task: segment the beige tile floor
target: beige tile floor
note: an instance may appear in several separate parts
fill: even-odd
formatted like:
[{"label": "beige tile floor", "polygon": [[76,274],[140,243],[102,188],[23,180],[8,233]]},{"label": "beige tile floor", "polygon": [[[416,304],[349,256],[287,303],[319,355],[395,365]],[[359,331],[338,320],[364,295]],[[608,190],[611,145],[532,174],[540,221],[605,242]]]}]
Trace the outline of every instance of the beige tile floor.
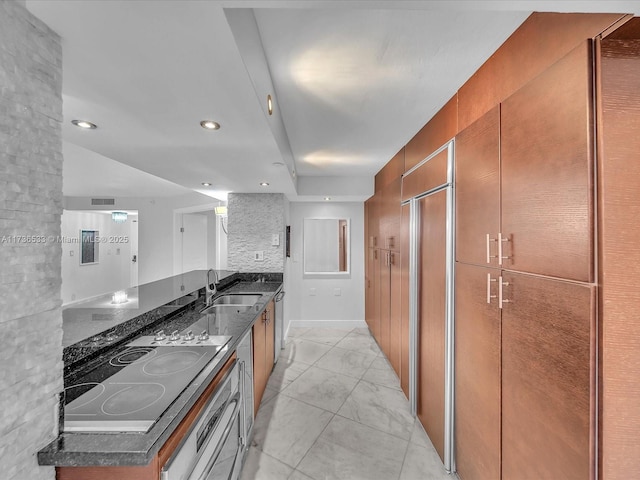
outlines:
[{"label": "beige tile floor", "polygon": [[434,448],[418,422],[410,415],[408,403],[401,390],[396,376],[367,329],[327,329],[291,328],[287,343],[271,376],[255,421],[253,437],[240,480],[455,480],[455,476],[447,475]]}]

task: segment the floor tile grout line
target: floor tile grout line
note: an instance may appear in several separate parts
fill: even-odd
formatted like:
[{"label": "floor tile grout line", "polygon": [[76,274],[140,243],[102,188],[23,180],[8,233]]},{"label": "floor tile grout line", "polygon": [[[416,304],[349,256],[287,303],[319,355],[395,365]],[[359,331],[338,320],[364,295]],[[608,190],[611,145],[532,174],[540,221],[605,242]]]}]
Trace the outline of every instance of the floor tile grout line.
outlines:
[{"label": "floor tile grout line", "polygon": [[[372,425],[367,424],[360,421],[356,419],[351,418],[339,413],[339,412],[334,414],[348,420],[354,421],[359,424],[373,429],[379,432],[381,432],[407,442],[411,442],[411,434],[408,439],[400,436],[396,434],[383,430]],[[354,391],[357,386],[354,387]],[[415,423],[415,417],[414,420]]]},{"label": "floor tile grout line", "polygon": [[404,470],[404,468],[409,449],[414,442],[411,441],[414,432],[416,419],[414,417],[414,422],[411,435],[406,447],[401,466],[400,472],[397,480],[401,480],[400,479]]},{"label": "floor tile grout line", "polygon": [[[332,412],[332,416],[326,424],[320,433],[315,439],[311,446],[306,450],[304,454],[300,460],[293,469],[298,469],[298,467],[304,460],[313,447],[315,446],[319,439],[332,421],[335,418],[336,414]],[[301,470],[299,470],[303,473],[308,476],[310,476],[305,472]]]}]

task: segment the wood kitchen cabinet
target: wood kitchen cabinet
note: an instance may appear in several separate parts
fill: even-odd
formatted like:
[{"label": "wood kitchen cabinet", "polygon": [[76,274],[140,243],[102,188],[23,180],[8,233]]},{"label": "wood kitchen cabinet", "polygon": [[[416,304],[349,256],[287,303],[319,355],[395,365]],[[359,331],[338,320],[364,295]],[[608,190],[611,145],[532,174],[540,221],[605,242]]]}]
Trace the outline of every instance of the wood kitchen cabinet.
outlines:
[{"label": "wood kitchen cabinet", "polygon": [[518,478],[593,478],[593,414],[594,330],[593,241],[593,191],[591,43],[586,41],[460,133],[456,139],[456,381],[456,463],[461,479]]},{"label": "wood kitchen cabinet", "polygon": [[402,173],[404,169],[404,150],[402,148],[376,177],[376,194],[366,201],[367,239],[367,277],[366,281],[365,318],[372,334],[399,377],[401,373],[400,348],[401,342],[401,263],[400,242]]},{"label": "wood kitchen cabinet", "polygon": [[252,331],[253,337],[253,357],[254,389],[254,415],[256,415],[271,372],[274,364],[275,318],[275,304],[272,299],[268,304],[258,320],[254,324]]},{"label": "wood kitchen cabinet", "polygon": [[595,349],[592,339],[595,334],[595,286],[550,278],[458,263],[456,267],[456,400],[455,404],[456,424],[456,465],[461,479],[516,479],[551,478],[578,479],[593,478],[595,386]]},{"label": "wood kitchen cabinet", "polygon": [[593,168],[592,135],[593,125],[591,55],[591,43],[586,41],[566,56],[464,130],[456,138],[456,260],[470,264],[500,266],[507,269],[587,282],[593,281]]},{"label": "wood kitchen cabinet", "polygon": [[502,310],[502,479],[543,479],[560,478],[570,480],[595,478],[593,413],[596,407],[595,396],[595,346],[591,339],[595,337],[595,286],[503,271],[504,297],[510,302],[504,304]]},{"label": "wood kitchen cabinet", "polygon": [[497,306],[497,281],[500,275],[500,269],[456,263],[456,278],[455,307],[456,316],[455,327],[456,346],[455,351],[455,439],[456,465],[459,476],[463,479],[484,480],[500,479],[501,464],[501,311]]},{"label": "wood kitchen cabinet", "polygon": [[369,274],[369,279],[367,283],[367,292],[369,296],[366,300],[367,310],[365,319],[372,335],[376,338],[379,334],[380,313],[380,298],[379,294],[380,274],[380,252],[378,249],[370,248],[367,251],[367,258]]},{"label": "wood kitchen cabinet", "polygon": [[501,158],[502,234],[511,241],[505,243],[505,260],[502,268],[592,283],[594,270],[593,153],[593,120],[592,41],[585,41],[567,55],[504,101],[501,108],[500,154]]},{"label": "wood kitchen cabinet", "polygon": [[496,239],[500,228],[500,107],[498,106],[491,110],[459,134],[456,138],[455,148],[456,216],[456,261],[479,265],[498,266]]}]

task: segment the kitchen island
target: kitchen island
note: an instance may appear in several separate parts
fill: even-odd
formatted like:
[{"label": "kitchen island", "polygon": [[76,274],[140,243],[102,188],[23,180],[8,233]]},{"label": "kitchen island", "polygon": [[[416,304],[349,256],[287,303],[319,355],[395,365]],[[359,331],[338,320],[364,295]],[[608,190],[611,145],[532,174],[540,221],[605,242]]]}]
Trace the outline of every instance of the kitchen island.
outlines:
[{"label": "kitchen island", "polygon": [[[262,294],[254,306],[244,311],[234,312],[232,321],[226,322],[224,334],[230,338],[226,344],[179,394],[146,432],[81,432],[61,432],[57,438],[38,453],[38,460],[41,465],[54,465],[58,467],[89,467],[110,466],[115,467],[148,466],[153,459],[203,395],[211,383],[234,355],[239,343],[250,330],[282,287],[282,274],[266,274],[232,273],[226,275],[222,272],[222,277],[216,297],[231,293],[257,293]],[[125,335],[128,342],[145,335],[150,335],[160,329],[170,332],[175,330],[182,331],[197,323],[202,324],[204,303],[203,291],[206,278],[206,270],[188,273],[189,278],[193,277],[189,288],[173,290],[169,297],[178,295],[166,303],[171,303],[187,296],[194,297],[177,314],[173,311],[150,322],[142,322],[138,329]],[[65,383],[75,375],[77,369],[82,369],[84,363],[109,361],[109,353],[115,346],[115,341],[113,346],[103,345],[101,349],[86,356],[87,361],[78,361],[77,356],[67,355],[65,359]],[[164,285],[184,280],[184,275],[165,279]],[[124,321],[131,327],[136,318],[130,318]],[[66,369],[73,364],[74,368]],[[184,293],[194,287],[191,292]]]}]

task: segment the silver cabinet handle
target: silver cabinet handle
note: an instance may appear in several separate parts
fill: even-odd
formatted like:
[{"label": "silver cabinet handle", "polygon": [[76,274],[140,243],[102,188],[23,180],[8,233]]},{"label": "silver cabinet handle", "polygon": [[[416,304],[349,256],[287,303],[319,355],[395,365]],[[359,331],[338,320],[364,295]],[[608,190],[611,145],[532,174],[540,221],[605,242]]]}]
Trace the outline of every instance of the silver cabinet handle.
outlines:
[{"label": "silver cabinet handle", "polygon": [[498,233],[498,261],[499,265],[503,265],[503,260],[512,258],[509,256],[503,256],[503,242],[508,242],[511,240],[507,237],[508,238],[503,238],[502,233]]},{"label": "silver cabinet handle", "polygon": [[491,258],[495,258],[498,256],[494,255],[491,255],[490,242],[495,242],[498,240],[494,238],[491,238],[489,233],[487,233],[486,236],[486,263],[489,264],[491,263]]},{"label": "silver cabinet handle", "polygon": [[496,295],[491,295],[491,282],[496,282],[497,280],[491,278],[491,274],[487,272],[487,304],[490,304],[492,298],[496,298]]},{"label": "silver cabinet handle", "polygon": [[511,284],[508,282],[503,282],[503,277],[501,276],[499,277],[498,286],[498,305],[500,309],[502,309],[504,303],[510,303],[513,301],[505,299],[504,300],[503,293],[503,286],[508,286]]}]

